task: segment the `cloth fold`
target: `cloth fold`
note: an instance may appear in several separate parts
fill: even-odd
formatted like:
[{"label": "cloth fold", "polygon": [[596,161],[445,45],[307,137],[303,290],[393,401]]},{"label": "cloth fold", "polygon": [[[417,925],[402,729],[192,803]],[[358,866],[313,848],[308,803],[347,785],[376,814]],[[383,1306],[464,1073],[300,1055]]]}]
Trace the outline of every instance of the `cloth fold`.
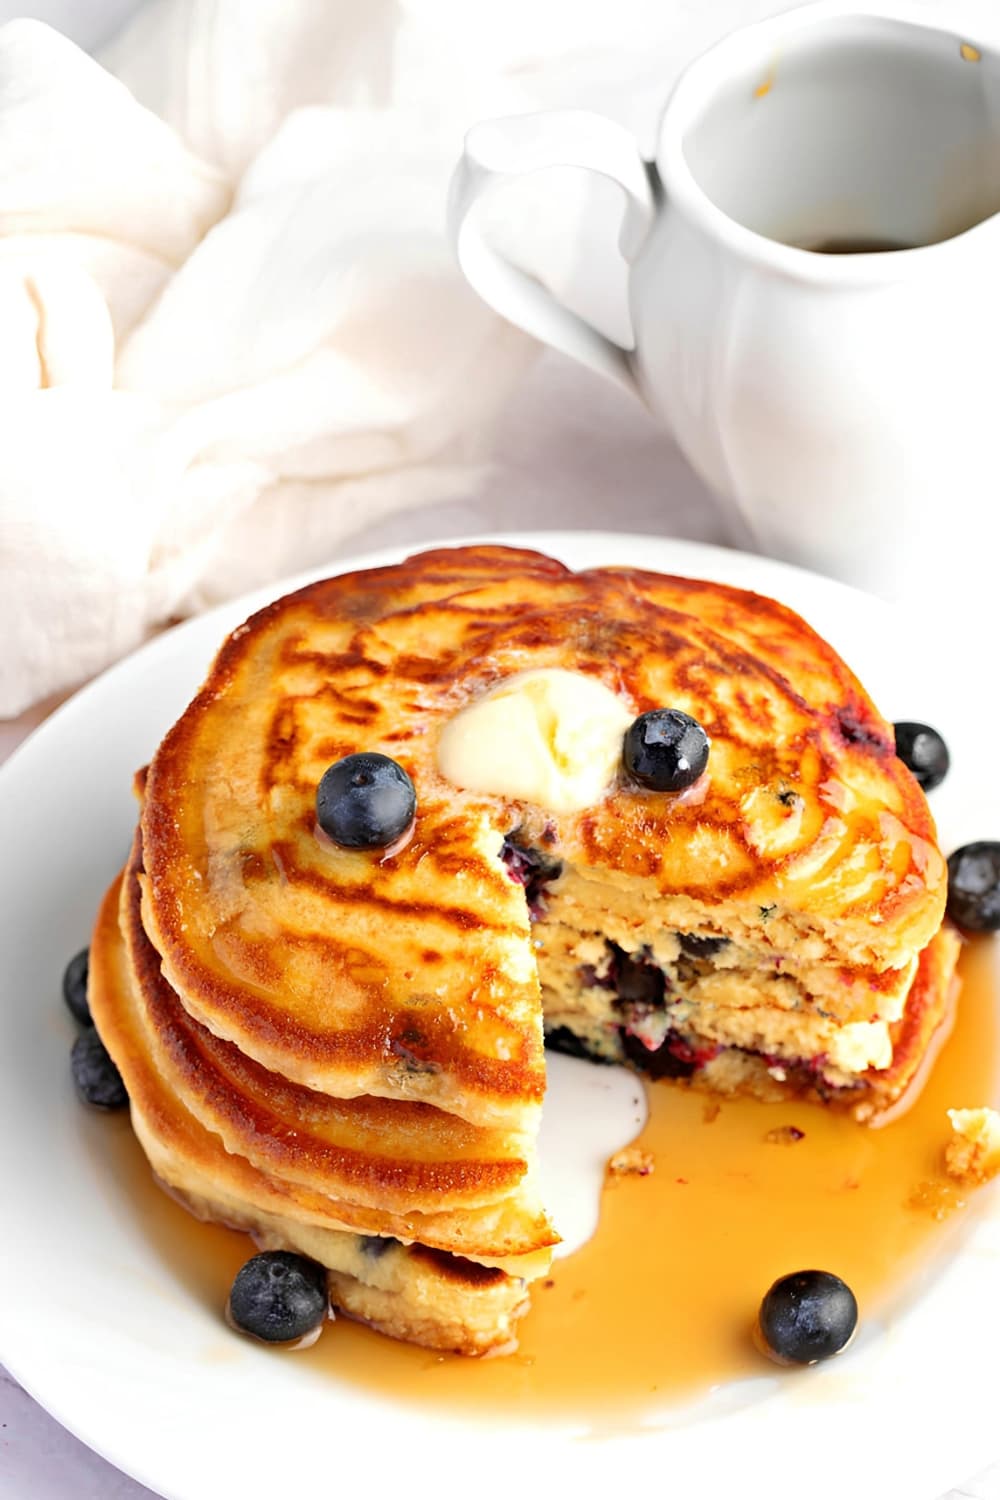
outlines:
[{"label": "cloth fold", "polygon": [[[574,104],[616,114],[648,148],[668,86],[691,53],[748,15],[746,0],[706,7],[689,0],[618,0],[614,6],[565,0],[173,0],[149,0],[97,62],[42,23],[17,20],[0,29],[0,379],[5,422],[0,467],[0,718],[96,672],[165,621],[365,542],[365,528],[407,508],[471,496],[482,483],[496,420],[534,355],[534,344],[493,315],[461,280],[444,240],[447,183],[467,126],[488,115]],[[625,279],[614,243],[618,203],[584,189],[584,173],[529,177],[486,214],[496,243],[614,336],[627,337]],[[614,290],[614,306],[595,310],[594,285]],[[755,15],[781,8],[782,0],[750,0]],[[579,285],[573,281],[584,242],[587,265]]]}]

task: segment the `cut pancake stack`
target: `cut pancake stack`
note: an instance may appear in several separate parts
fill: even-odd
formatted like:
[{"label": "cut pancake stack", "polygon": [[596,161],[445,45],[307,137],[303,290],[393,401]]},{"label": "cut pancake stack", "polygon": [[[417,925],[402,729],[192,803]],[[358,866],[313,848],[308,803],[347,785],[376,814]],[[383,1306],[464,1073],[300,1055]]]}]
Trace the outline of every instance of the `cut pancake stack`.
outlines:
[{"label": "cut pancake stack", "polygon": [[[772,601],[711,584],[611,568],[578,575],[537,554],[483,546],[423,554],[399,566],[317,583],[263,610],[226,641],[201,692],[159,748],[141,788],[142,814],[130,864],[104,903],[92,946],[91,1001],[96,1023],[129,1088],[135,1129],[158,1177],[197,1214],[249,1229],[262,1245],[298,1249],[329,1267],[333,1303],[399,1338],[470,1353],[512,1346],[531,1280],[546,1271],[556,1235],[536,1194],[534,1153],[544,1088],[543,1015],[552,1044],[729,1092],[820,1098],[867,1118],[893,1102],[910,1082],[946,1012],[957,945],[942,925],[946,875],[923,794],[893,753],[892,732],[839,659],[800,619]],[[435,745],[444,725],[504,677],[548,666],[599,677],[633,714],[668,705],[697,717],[712,739],[707,774],[679,797],[650,792],[619,777],[595,806],[570,814],[456,786],[438,773]],[[375,853],[337,848],[315,826],[315,789],[329,764],[360,749],[392,756],[417,787],[417,823],[401,847]]]},{"label": "cut pancake stack", "polygon": [[[332,1298],[341,1308],[395,1336],[435,1347],[478,1353],[511,1343],[514,1320],[525,1307],[525,1283],[547,1269],[553,1234],[531,1191],[523,1185],[525,1163],[510,1132],[471,1126],[428,1105],[368,1098],[341,1100],[315,1093],[265,1070],[191,1019],[161,972],[160,960],[142,929],[139,837],[131,863],[105,899],[92,946],[91,996],[101,1035],[126,1072],[134,1129],[159,1180],[198,1216],[251,1231],[261,1248],[295,1248],[329,1268]],[[486,1245],[496,1252],[484,1262],[466,1258]]]}]

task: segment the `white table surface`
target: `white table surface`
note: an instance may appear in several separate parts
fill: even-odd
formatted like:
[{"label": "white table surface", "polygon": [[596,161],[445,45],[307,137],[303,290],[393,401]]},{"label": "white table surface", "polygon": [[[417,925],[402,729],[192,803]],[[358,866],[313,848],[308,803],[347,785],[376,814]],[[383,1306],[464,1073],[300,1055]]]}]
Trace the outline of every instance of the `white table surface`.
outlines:
[{"label": "white table surface", "polygon": [[[655,532],[707,541],[746,541],[692,474],[667,438],[623,395],[555,356],[545,355],[526,382],[496,437],[497,469],[474,496],[383,521],[360,532],[341,555],[387,545],[489,531],[567,528]],[[120,1473],[55,1422],[0,1366],[0,1500],[139,1500],[154,1493]],[[30,13],[59,27],[86,47],[97,48],[143,0],[0,0],[0,21]],[[951,1490],[942,1500],[1000,1500],[1000,1464]],[[50,702],[13,723],[0,723],[0,762],[54,706]],[[884,1500],[913,1500],[908,1496],[887,1495]],[[740,4],[729,1],[735,17]]]},{"label": "white table surface", "polygon": [[[521,391],[496,437],[497,469],[475,496],[382,522],[358,535],[354,550],[483,531],[539,528],[600,529],[662,533],[702,540],[727,541],[732,534],[716,502],[708,495],[670,442],[626,396],[554,355],[544,355]],[[0,1500],[138,1500],[152,1493],[118,1472],[62,1428],[0,1368]],[[952,1490],[943,1500],[1000,1500],[999,1465]],[[12,724],[0,724],[0,760],[44,716],[45,705]],[[884,1500],[912,1500],[909,1496],[887,1495]]]}]

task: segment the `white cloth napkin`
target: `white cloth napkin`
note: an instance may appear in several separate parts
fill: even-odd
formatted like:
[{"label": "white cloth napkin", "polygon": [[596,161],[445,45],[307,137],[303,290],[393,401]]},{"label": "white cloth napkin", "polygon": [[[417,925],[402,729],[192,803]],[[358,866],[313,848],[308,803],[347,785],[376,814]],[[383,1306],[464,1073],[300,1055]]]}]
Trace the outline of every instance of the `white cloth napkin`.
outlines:
[{"label": "white cloth napkin", "polygon": [[[152,0],[105,55],[103,67],[40,22],[15,21],[0,29],[0,596],[0,717],[96,672],[164,621],[283,573],[318,563],[388,513],[461,494],[480,478],[495,417],[530,358],[534,347],[480,304],[453,266],[442,231],[446,185],[467,125],[488,114],[572,103],[607,109],[648,136],[670,79],[692,52],[737,21],[781,7],[770,0],[730,0],[719,8],[625,0],[612,5],[540,0]],[[523,191],[519,211],[547,279],[567,281],[582,198],[545,186]],[[613,257],[614,225],[603,200],[604,224],[593,254]],[[500,208],[495,228],[516,252],[519,236]]]},{"label": "white cloth napkin", "polygon": [[13,715],[34,700],[92,673],[137,643],[155,624],[268,578],[322,560],[336,541],[383,513],[461,491],[483,458],[492,414],[528,356],[528,343],[487,312],[454,271],[443,236],[443,196],[461,135],[432,111],[388,101],[394,33],[387,5],[203,3],[154,6],[114,54],[123,72],[133,58],[139,84],[161,91],[163,108],[182,132],[141,106],[120,82],[57,33],[35,22],[12,22],[0,31],[0,385],[5,422],[0,452],[0,714]]}]

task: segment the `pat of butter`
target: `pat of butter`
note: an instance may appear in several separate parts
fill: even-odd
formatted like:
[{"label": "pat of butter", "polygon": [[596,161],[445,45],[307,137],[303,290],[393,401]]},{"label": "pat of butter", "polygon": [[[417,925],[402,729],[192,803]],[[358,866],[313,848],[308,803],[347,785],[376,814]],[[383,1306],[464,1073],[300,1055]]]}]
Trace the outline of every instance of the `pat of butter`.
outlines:
[{"label": "pat of butter", "polygon": [[558,814],[579,811],[595,805],[605,793],[620,763],[624,733],[635,716],[629,706],[598,679],[563,669],[535,669],[513,675],[459,713],[445,725],[438,742],[437,765],[444,778],[470,790],[523,800]]}]

